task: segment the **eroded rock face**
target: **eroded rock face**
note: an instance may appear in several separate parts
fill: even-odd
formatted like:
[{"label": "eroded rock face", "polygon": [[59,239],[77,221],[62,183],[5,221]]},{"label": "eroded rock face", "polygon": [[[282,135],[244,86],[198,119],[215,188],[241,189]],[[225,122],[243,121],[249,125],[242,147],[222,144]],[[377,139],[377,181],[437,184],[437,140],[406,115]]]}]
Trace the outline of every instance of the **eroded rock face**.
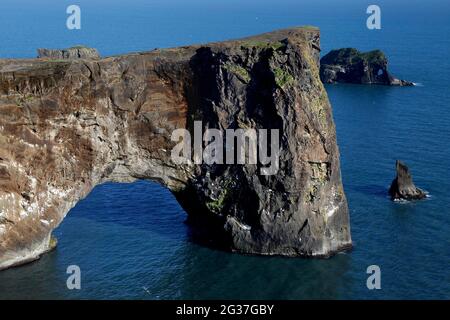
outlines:
[{"label": "eroded rock face", "polygon": [[398,79],[391,74],[388,70],[388,61],[384,53],[379,50],[372,51],[363,53],[353,48],[342,48],[344,49],[333,50],[323,57],[320,61],[320,76],[323,83],[335,83],[339,82],[344,83],[367,84],[387,85],[392,86],[414,86],[412,82]]},{"label": "eroded rock face", "polygon": [[412,177],[407,166],[403,162],[396,160],[396,168],[397,176],[393,181],[389,190],[392,200],[418,200],[426,198],[426,193],[422,190],[418,188],[414,185]]},{"label": "eroded rock face", "polygon": [[73,59],[96,59],[100,58],[99,52],[95,49],[82,46],[79,46],[66,49],[48,49],[42,48],[37,50],[38,52],[38,58],[42,58],[59,59],[63,60],[66,59],[68,60]]},{"label": "eroded rock face", "polygon": [[[319,76],[319,30],[311,28],[297,28],[275,32],[240,40],[170,49],[105,58],[100,60],[86,59],[55,61],[45,59],[23,60],[0,60],[0,268],[5,268],[37,257],[51,246],[51,234],[72,207],[98,184],[109,181],[128,182],[143,178],[157,181],[171,190],[196,226],[200,222],[207,238],[229,250],[246,253],[317,256],[327,256],[351,246],[348,208],[341,181],[338,149],[330,105]],[[175,144],[170,137],[176,128],[186,128],[192,132],[194,120],[201,120],[204,128],[259,128],[280,130],[280,166],[275,175],[260,175],[260,165],[237,165],[175,164],[171,158],[171,151]]]}]

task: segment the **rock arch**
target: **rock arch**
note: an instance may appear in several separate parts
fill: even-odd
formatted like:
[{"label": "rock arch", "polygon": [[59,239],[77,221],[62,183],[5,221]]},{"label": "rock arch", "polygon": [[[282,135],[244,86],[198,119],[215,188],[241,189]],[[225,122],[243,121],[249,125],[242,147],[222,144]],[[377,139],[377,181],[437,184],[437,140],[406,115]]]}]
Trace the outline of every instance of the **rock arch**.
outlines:
[{"label": "rock arch", "polygon": [[[170,189],[190,216],[207,223],[203,226],[219,236],[228,249],[244,253],[320,256],[326,256],[351,246],[351,240],[347,204],[341,181],[338,151],[330,105],[319,77],[319,30],[306,27],[278,31],[240,40],[131,54],[100,59],[59,60],[48,58],[25,60],[0,60],[0,269],[35,259],[52,246],[51,233],[78,200],[87,196],[96,185],[106,181],[128,182],[137,179],[149,179],[160,183]],[[171,133],[178,128],[191,129],[194,120],[201,120],[205,128],[275,128],[280,130],[280,168],[274,176],[260,176],[255,165],[175,165],[169,156],[172,148]]]}]

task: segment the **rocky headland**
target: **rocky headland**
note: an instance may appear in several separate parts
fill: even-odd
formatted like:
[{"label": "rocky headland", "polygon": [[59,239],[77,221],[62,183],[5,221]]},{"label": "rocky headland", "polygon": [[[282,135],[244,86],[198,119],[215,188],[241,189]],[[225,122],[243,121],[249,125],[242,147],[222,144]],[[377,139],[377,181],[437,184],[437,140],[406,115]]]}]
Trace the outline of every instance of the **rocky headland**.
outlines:
[{"label": "rocky headland", "polygon": [[[88,195],[95,186],[108,181],[131,182],[141,178],[156,181],[171,191],[192,220],[203,222],[203,227],[225,249],[236,252],[267,255],[308,256],[328,256],[352,246],[348,208],[341,180],[338,148],[331,107],[319,76],[320,33],[317,28],[306,27],[288,29],[238,40],[166,49],[102,58],[89,54],[40,51],[40,59],[0,59],[0,269],[36,259],[56,244],[50,235],[77,202]],[[192,132],[196,120],[202,121],[203,128],[232,128],[279,129],[279,169],[274,175],[260,175],[260,165],[249,164],[239,165],[175,164],[171,158],[171,151],[175,144],[171,139],[172,132],[180,127]]]},{"label": "rocky headland", "polygon": [[385,55],[382,51],[378,50],[367,52],[361,52],[354,48],[342,48],[344,49],[333,50],[323,57],[320,61],[320,77],[323,83],[343,83],[366,84],[371,84],[393,86],[414,86],[413,82],[398,79],[388,71],[388,61]]}]

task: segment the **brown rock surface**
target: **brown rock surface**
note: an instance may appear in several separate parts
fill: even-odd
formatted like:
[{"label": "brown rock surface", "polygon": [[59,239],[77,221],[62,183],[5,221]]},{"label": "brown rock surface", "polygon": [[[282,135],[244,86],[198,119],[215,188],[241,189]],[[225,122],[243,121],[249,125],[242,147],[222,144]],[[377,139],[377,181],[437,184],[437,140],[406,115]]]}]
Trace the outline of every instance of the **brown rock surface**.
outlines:
[{"label": "brown rock surface", "polygon": [[[319,30],[312,28],[294,28],[239,40],[116,56],[100,59],[54,60],[50,59],[0,60],[0,269],[37,258],[51,247],[51,234],[72,207],[98,184],[109,181],[129,182],[142,178],[157,181],[171,190],[193,221],[203,221],[205,228],[217,237],[217,243],[232,251],[260,254],[327,256],[351,246],[350,229],[347,204],[341,181],[338,150],[330,105],[319,77]],[[274,176],[260,176],[258,165],[175,165],[171,159],[171,134],[175,128],[192,128],[194,120],[202,120],[204,128],[229,128],[248,127],[280,130],[280,168]]]},{"label": "brown rock surface", "polygon": [[100,54],[96,49],[90,48],[83,46],[77,46],[66,49],[50,49],[42,48],[38,49],[38,58],[62,59],[96,59],[100,58]]}]

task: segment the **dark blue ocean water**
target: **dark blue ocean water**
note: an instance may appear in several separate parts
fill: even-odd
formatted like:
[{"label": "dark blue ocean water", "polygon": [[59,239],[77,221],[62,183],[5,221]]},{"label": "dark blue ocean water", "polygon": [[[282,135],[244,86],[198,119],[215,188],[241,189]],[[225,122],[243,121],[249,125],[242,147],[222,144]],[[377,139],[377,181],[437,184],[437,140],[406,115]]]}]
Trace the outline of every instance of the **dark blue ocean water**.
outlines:
[{"label": "dark blue ocean water", "polygon": [[[377,86],[335,85],[326,87],[333,107],[341,156],[343,181],[349,202],[354,251],[325,260],[246,256],[231,254],[199,246],[191,241],[189,228],[184,224],[186,215],[169,192],[155,183],[141,181],[133,184],[106,184],[98,187],[74,208],[55,233],[59,241],[58,249],[32,264],[0,272],[0,298],[100,298],[175,299],[241,298],[250,299],[389,299],[450,299],[450,178],[449,167],[450,145],[450,4],[446,1],[376,1],[382,8],[382,30],[372,31],[366,28],[366,8],[373,1],[227,0],[216,1],[196,0],[121,1],[77,0],[82,10],[82,30],[70,31],[65,28],[66,8],[73,1],[53,0],[2,0],[0,4],[0,57],[33,57],[37,47],[65,47],[82,44],[98,48],[103,55],[108,55],[239,37],[296,25],[315,25],[321,28],[323,51],[350,46],[365,50],[378,48],[386,52],[394,75],[422,84],[411,88],[393,88]],[[431,198],[425,201],[407,204],[393,203],[387,198],[386,191],[393,178],[395,159],[402,159],[410,166],[417,185],[430,193]],[[77,264],[82,270],[82,289],[71,291],[66,288],[66,267]],[[366,288],[366,267],[374,264],[380,266],[382,289],[371,291]]]}]

